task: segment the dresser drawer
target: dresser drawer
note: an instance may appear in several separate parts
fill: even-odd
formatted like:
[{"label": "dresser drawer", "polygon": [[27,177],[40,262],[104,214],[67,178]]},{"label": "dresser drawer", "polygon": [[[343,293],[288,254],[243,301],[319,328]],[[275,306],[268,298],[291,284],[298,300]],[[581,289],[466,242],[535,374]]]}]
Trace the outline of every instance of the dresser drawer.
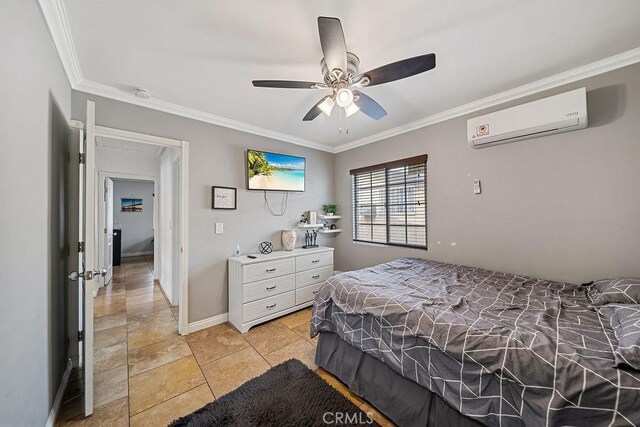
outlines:
[{"label": "dresser drawer", "polygon": [[296,297],[295,290],[281,294],[244,304],[243,305],[243,322],[247,322],[264,317],[277,312],[294,306]]},{"label": "dresser drawer", "polygon": [[291,274],[292,275],[283,276],[247,284],[243,285],[243,302],[249,302],[294,290],[296,282],[295,275]]},{"label": "dresser drawer", "polygon": [[304,271],[296,274],[296,288],[300,288],[309,285],[320,282],[323,282],[333,275],[333,268],[331,265],[329,266]]},{"label": "dresser drawer", "polygon": [[306,270],[313,269],[325,266],[333,265],[333,253],[334,252],[330,251],[313,254],[305,255],[300,256],[296,258],[296,270],[299,272]]},{"label": "dresser drawer", "polygon": [[243,283],[247,283],[271,278],[291,274],[295,272],[295,260],[291,258],[268,261],[243,266]]},{"label": "dresser drawer", "polygon": [[296,293],[295,298],[296,305],[302,304],[313,300],[315,296],[319,291],[324,282],[318,283],[301,288],[296,289]]}]

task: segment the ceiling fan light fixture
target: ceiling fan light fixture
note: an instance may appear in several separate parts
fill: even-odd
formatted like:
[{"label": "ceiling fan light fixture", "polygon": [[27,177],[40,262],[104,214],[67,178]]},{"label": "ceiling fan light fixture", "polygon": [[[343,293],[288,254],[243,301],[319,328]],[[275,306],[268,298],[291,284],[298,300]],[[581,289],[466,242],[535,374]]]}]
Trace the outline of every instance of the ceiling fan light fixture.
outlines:
[{"label": "ceiling fan light fixture", "polygon": [[327,96],[323,101],[318,104],[318,109],[319,107],[321,111],[328,116],[330,116],[333,108],[334,108],[335,104],[335,102],[333,98],[329,96]]},{"label": "ceiling fan light fixture", "polygon": [[346,107],[344,107],[345,109],[346,118],[354,114],[360,110],[360,108],[354,103],[352,103]]},{"label": "ceiling fan light fixture", "polygon": [[339,106],[345,108],[353,104],[353,93],[350,89],[346,88],[342,88],[337,91],[336,96],[336,101]]}]

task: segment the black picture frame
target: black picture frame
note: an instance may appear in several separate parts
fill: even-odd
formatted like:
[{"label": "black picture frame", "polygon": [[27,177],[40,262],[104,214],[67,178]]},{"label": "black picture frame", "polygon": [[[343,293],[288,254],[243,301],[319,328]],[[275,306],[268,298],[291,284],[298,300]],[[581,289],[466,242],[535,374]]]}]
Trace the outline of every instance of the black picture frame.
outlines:
[{"label": "black picture frame", "polygon": [[233,210],[237,209],[237,189],[234,187],[212,186],[212,209],[227,210]]}]

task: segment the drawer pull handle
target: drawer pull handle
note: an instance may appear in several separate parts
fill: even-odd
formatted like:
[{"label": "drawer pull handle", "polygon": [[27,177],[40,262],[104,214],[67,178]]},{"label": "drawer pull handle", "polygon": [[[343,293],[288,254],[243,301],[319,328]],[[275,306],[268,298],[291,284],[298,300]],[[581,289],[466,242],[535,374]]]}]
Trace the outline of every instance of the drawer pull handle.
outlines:
[{"label": "drawer pull handle", "polygon": [[278,286],[274,285],[270,287],[267,287],[266,290],[268,290],[268,291],[276,289],[276,287]]},{"label": "drawer pull handle", "polygon": [[314,293],[312,294],[316,295],[321,291],[317,290],[312,292]]},{"label": "drawer pull handle", "polygon": [[271,269],[266,269],[266,272],[271,273],[271,272],[275,272],[276,270],[276,268],[269,268]]},{"label": "drawer pull handle", "polygon": [[312,263],[317,263],[321,261],[318,259],[314,260],[312,260]]},{"label": "drawer pull handle", "polygon": [[312,279],[317,279],[321,276],[319,274],[317,275],[312,276]]},{"label": "drawer pull handle", "polygon": [[274,304],[266,306],[267,309],[271,309],[275,307],[276,307],[277,303],[274,303]]}]

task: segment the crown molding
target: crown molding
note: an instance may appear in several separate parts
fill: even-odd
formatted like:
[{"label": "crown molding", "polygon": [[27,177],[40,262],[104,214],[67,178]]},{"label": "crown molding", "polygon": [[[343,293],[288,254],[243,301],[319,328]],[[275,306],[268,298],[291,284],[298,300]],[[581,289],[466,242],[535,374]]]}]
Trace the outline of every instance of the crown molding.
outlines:
[{"label": "crown molding", "polygon": [[640,47],[604,59],[521,86],[444,111],[437,113],[416,121],[403,125],[335,147],[334,153],[338,153],[386,139],[444,121],[471,113],[560,86],[640,62]]},{"label": "crown molding", "polygon": [[66,10],[62,0],[38,0],[39,7],[44,17],[52,37],[62,63],[65,72],[72,87],[84,79],[83,78],[67,16]]},{"label": "crown molding", "polygon": [[246,123],[165,101],[153,98],[145,99],[139,98],[128,92],[114,87],[87,80],[84,80],[73,86],[73,89],[79,91],[151,109],[221,126],[232,129],[294,144],[310,148],[333,153],[336,148],[327,145],[318,143],[290,135],[263,128]]},{"label": "crown molding", "polygon": [[249,133],[335,154],[386,139],[431,125],[520,98],[640,62],[640,47],[601,60],[503,92],[434,114],[413,122],[334,147],[231,119],[173,103],[152,98],[148,99],[138,98],[126,91],[110,86],[84,79],[76,52],[63,0],[37,0],[48,26],[72,89],[160,111]]}]

